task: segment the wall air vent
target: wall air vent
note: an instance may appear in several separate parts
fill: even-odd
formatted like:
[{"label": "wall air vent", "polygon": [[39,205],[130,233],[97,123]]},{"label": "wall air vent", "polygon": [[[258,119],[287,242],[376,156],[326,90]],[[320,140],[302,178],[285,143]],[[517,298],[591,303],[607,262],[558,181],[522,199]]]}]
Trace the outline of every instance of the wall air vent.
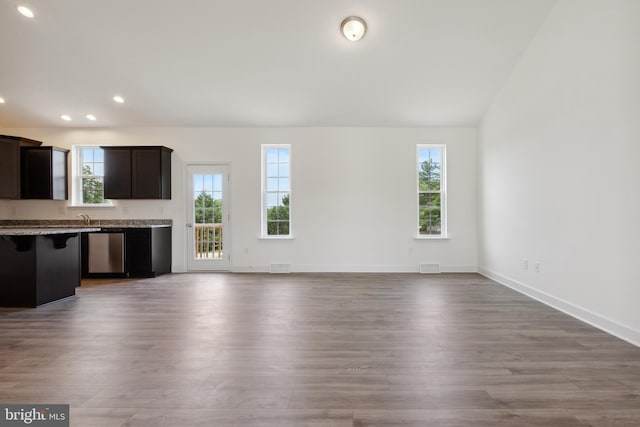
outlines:
[{"label": "wall air vent", "polygon": [[436,274],[441,272],[440,269],[440,264],[436,263],[421,263],[419,266],[419,270],[420,274]]},{"label": "wall air vent", "polygon": [[270,273],[290,273],[291,271],[290,264],[271,264],[270,267]]}]

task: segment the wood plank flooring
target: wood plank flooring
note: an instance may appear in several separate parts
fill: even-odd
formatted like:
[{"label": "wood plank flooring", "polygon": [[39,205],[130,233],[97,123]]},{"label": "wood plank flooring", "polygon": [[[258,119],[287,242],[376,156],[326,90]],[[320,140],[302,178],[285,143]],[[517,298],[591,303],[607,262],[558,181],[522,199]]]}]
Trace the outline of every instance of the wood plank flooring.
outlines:
[{"label": "wood plank flooring", "polygon": [[70,403],[72,426],[509,426],[640,426],[640,349],[475,274],[426,275],[400,274],[320,274],[264,275],[242,274],[176,274],[141,280],[85,282],[74,299],[34,309],[0,309],[0,403]]}]

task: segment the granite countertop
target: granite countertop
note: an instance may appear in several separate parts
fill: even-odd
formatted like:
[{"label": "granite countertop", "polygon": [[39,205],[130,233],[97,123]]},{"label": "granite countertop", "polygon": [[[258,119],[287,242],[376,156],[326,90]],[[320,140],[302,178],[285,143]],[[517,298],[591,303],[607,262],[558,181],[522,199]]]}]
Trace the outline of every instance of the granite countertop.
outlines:
[{"label": "granite countertop", "polygon": [[100,231],[100,228],[91,228],[87,227],[81,228],[57,228],[43,227],[13,228],[8,227],[6,228],[0,228],[0,235],[9,236],[29,236],[61,234],[76,233],[91,231]]},{"label": "granite countertop", "polygon": [[[0,230],[7,228],[18,228],[22,229],[41,228],[80,229],[80,231],[99,231],[100,229],[117,228],[147,228],[172,227],[172,219],[150,219],[110,220],[92,219],[88,223],[81,219],[78,220],[0,220]],[[88,230],[93,227],[95,230]]]}]

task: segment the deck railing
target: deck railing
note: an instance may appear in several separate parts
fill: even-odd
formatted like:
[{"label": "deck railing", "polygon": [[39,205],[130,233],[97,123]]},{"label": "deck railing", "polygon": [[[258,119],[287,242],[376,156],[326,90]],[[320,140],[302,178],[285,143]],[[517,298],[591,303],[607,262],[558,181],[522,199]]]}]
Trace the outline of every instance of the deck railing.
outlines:
[{"label": "deck railing", "polygon": [[222,224],[195,224],[195,259],[220,258],[223,256],[222,238]]}]

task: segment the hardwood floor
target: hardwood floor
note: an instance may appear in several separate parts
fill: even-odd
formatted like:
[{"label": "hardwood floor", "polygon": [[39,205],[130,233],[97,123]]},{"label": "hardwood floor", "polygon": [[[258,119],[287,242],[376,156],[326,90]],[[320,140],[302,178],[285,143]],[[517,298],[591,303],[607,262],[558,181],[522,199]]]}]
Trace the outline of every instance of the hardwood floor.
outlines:
[{"label": "hardwood floor", "polygon": [[84,283],[77,298],[31,310],[0,309],[0,403],[70,403],[72,426],[444,426],[571,426],[640,425],[640,349],[477,275],[320,274],[282,275],[180,274],[153,279]]}]

